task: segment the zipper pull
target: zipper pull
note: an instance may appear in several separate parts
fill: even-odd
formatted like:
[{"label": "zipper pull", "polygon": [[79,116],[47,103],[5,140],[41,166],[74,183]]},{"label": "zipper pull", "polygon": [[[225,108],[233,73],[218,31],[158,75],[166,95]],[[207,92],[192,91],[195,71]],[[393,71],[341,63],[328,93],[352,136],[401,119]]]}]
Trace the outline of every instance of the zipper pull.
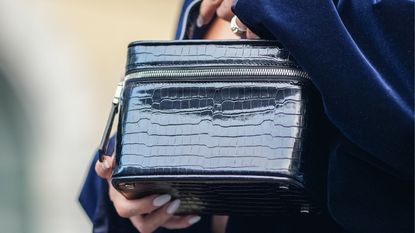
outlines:
[{"label": "zipper pull", "polygon": [[107,146],[113,123],[115,116],[118,112],[118,109],[120,97],[124,86],[124,82],[120,82],[122,83],[119,83],[113,100],[111,109],[103,136],[98,150],[99,156],[99,161],[103,163],[104,157],[105,153],[106,155],[107,150]]}]

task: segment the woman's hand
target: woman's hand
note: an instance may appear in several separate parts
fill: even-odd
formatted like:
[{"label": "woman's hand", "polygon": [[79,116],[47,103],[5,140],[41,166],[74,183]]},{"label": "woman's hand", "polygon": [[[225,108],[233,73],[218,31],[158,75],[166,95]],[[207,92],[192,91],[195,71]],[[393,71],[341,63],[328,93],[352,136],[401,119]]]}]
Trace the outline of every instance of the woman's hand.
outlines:
[{"label": "woman's hand", "polygon": [[[199,16],[197,20],[197,26],[200,27],[209,23],[212,19],[215,13],[218,17],[223,19],[227,21],[231,21],[234,16],[233,12],[231,11],[231,7],[233,0],[203,0],[201,4],[199,12]],[[236,18],[236,23],[239,28],[246,30],[246,39],[259,39],[259,37],[255,34],[240,21],[239,18]]]},{"label": "woman's hand", "polygon": [[195,215],[183,216],[174,216],[174,213],[180,205],[180,199],[171,200],[171,196],[167,194],[161,195],[153,195],[134,200],[128,200],[113,187],[110,182],[113,165],[113,159],[106,155],[103,163],[96,161],[95,169],[98,175],[109,182],[109,195],[111,200],[114,204],[115,209],[120,216],[125,218],[129,218],[134,226],[142,233],[151,233],[159,227],[161,226],[170,229],[186,228],[199,221],[200,217]]}]

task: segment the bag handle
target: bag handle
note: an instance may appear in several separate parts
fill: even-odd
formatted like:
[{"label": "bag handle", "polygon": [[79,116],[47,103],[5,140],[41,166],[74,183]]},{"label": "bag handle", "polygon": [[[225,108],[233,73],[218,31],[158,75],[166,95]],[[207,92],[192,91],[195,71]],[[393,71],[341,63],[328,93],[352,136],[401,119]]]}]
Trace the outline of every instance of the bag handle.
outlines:
[{"label": "bag handle", "polygon": [[115,116],[118,112],[119,102],[121,94],[124,84],[124,82],[120,82],[122,83],[119,83],[114,97],[111,109],[103,135],[101,141],[98,151],[99,161],[102,163],[107,152],[108,143],[110,134],[112,129],[113,123]]}]

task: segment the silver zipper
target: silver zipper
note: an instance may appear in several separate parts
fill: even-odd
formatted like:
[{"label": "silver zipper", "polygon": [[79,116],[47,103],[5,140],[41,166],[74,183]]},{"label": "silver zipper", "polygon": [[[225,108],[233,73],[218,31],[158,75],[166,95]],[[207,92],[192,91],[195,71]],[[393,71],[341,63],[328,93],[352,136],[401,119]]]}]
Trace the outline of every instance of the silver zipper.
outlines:
[{"label": "silver zipper", "polygon": [[145,78],[171,78],[206,77],[234,76],[280,76],[297,77],[302,78],[309,79],[308,75],[302,70],[283,68],[230,68],[232,69],[219,68],[212,69],[207,69],[167,70],[153,70],[139,71],[135,73],[130,74],[126,76],[125,80]]}]

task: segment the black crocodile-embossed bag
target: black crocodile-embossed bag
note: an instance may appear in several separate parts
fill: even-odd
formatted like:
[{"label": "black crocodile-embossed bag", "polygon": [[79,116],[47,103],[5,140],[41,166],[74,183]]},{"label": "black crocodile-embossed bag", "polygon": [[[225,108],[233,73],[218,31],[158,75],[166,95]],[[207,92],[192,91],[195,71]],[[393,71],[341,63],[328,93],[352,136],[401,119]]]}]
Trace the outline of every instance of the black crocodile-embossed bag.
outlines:
[{"label": "black crocodile-embossed bag", "polygon": [[[324,197],[327,167],[327,152],[325,128],[328,123],[324,113],[320,96],[305,72],[297,64],[279,42],[263,40],[239,40],[223,41],[184,40],[157,42],[133,42],[129,46],[125,81],[120,86],[109,122],[111,122],[120,102],[120,110],[116,143],[115,165],[112,176],[112,185],[128,199],[140,198],[152,194],[169,194],[182,201],[177,214],[254,214],[258,215],[279,214],[319,214],[325,201],[318,197]],[[100,148],[103,155],[109,132],[108,129]]]}]

